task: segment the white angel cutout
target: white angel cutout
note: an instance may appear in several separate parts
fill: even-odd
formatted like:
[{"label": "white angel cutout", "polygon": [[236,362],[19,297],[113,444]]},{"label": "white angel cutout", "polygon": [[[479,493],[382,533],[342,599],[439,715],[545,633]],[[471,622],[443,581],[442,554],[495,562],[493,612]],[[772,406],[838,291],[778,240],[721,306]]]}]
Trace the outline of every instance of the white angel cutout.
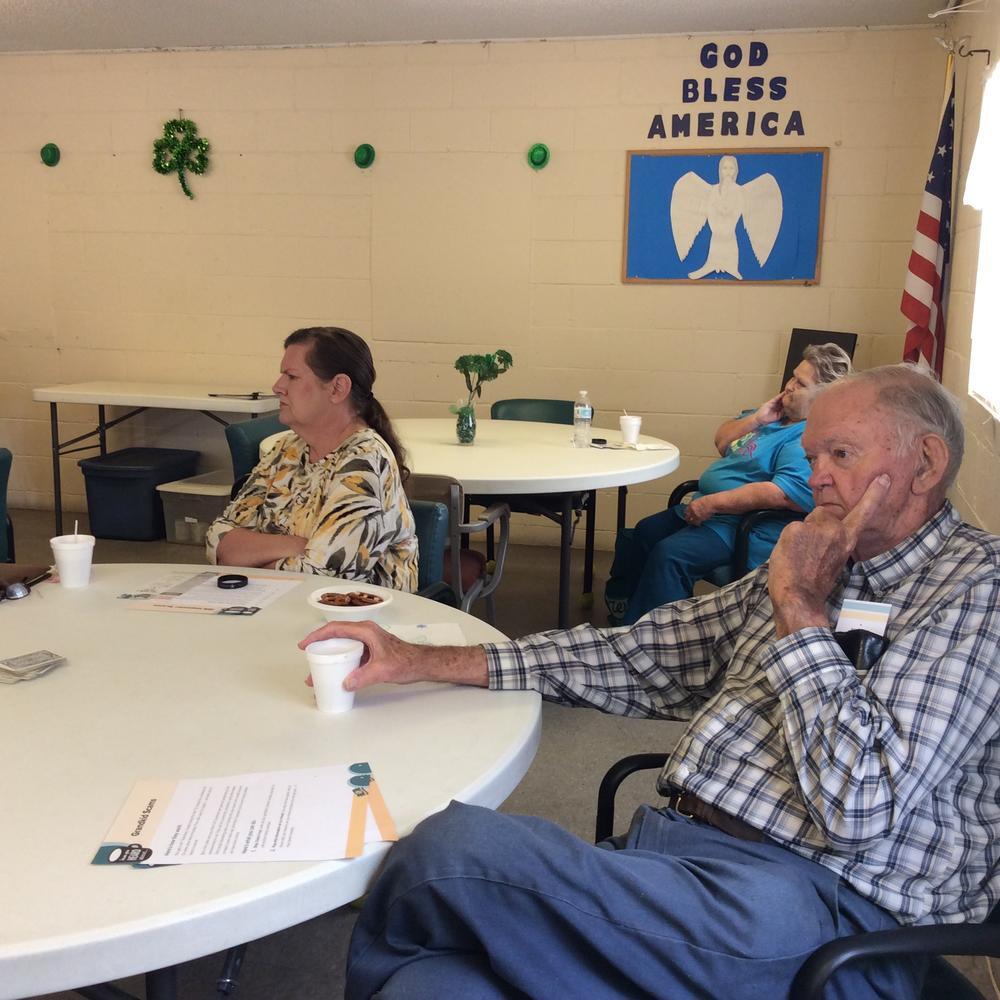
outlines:
[{"label": "white angel cutout", "polygon": [[679,177],[673,189],[670,205],[670,223],[678,257],[682,260],[687,257],[698,234],[707,222],[711,232],[708,254],[704,265],[688,274],[689,279],[698,279],[710,273],[727,273],[742,281],[739,269],[739,248],[736,235],[737,223],[741,217],[758,263],[763,266],[772,252],[781,224],[783,208],[781,191],[773,175],[766,173],[743,185],[737,184],[738,165],[735,156],[723,155],[719,162],[719,183],[713,186],[691,171]]}]

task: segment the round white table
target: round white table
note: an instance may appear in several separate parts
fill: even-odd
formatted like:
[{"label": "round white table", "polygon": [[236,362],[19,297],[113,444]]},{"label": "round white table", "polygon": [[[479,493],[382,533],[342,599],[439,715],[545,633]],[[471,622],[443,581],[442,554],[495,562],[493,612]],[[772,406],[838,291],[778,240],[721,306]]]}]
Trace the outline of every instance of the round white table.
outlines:
[{"label": "round white table", "polygon": [[[195,864],[146,870],[89,863],[137,778],[200,778],[370,760],[400,835],[453,799],[494,807],[502,802],[521,780],[536,752],[541,702],[534,692],[498,693],[447,685],[379,686],[359,693],[352,713],[328,717],[315,709],[298,640],[321,621],[305,601],[317,578],[303,576],[300,586],[250,618],[142,610],[116,597],[176,571],[205,572],[206,566],[95,565],[91,586],[76,591],[41,583],[26,600],[0,602],[0,658],[48,648],[69,658],[67,664],[33,681],[0,686],[0,746],[4,763],[0,869],[5,905],[0,908],[0,1000],[78,987],[168,967],[275,932],[361,896],[390,845],[369,845],[359,859],[316,863]],[[457,622],[470,642],[504,638],[497,630],[468,615],[411,595],[397,594],[385,614],[386,624]]]},{"label": "round white table", "polygon": [[[569,583],[572,535],[571,502],[573,495],[618,486],[617,531],[624,527],[627,486],[659,478],[673,472],[679,464],[679,450],[673,444],[647,435],[638,438],[644,450],[589,447],[581,450],[572,446],[573,428],[569,425],[511,420],[478,420],[474,444],[461,446],[457,440],[454,419],[402,418],[393,422],[408,453],[410,466],[416,473],[449,476],[459,481],[467,494],[503,496],[558,494],[562,499],[558,625],[562,628],[569,627]],[[587,516],[584,591],[590,593],[593,557],[595,503],[590,503]],[[594,427],[592,435],[613,445],[621,443],[621,431]]]}]

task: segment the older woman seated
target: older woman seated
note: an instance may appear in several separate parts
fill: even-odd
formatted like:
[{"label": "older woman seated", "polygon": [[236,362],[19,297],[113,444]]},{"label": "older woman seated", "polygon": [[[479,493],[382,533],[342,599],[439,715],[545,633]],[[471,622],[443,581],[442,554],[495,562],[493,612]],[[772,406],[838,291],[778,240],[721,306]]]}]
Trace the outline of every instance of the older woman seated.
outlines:
[{"label": "older woman seated", "polygon": [[217,564],[274,568],[365,581],[399,590],[415,591],[417,583],[417,546],[414,521],[401,484],[408,474],[403,449],[381,404],[373,397],[374,365],[368,345],[352,331],[331,327],[299,329],[285,340],[280,376],[272,389],[279,398],[279,420],[291,428],[260,461],[230,504],[207,532],[208,560]]}]

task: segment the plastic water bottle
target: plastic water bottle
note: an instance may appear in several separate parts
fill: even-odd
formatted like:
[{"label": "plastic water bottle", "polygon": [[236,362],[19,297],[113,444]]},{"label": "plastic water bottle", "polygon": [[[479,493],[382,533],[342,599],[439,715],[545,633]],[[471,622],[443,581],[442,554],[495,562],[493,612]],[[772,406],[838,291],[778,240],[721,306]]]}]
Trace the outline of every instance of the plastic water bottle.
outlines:
[{"label": "plastic water bottle", "polygon": [[580,390],[577,399],[574,404],[574,423],[573,442],[575,448],[589,448],[591,443],[591,429],[593,414],[593,407],[586,390]]}]

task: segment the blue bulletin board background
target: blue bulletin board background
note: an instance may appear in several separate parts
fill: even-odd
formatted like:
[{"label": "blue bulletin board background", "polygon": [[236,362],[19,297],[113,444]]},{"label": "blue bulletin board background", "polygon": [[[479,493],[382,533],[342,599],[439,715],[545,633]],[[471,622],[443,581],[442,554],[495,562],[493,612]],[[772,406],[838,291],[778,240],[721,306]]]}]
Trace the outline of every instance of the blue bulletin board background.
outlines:
[{"label": "blue bulletin board background", "polygon": [[[622,281],[627,282],[681,282],[689,284],[782,282],[811,285],[819,281],[819,260],[822,232],[827,154],[826,148],[801,148],[785,150],[686,150],[682,152],[630,151],[627,155],[626,221]],[[699,232],[686,258],[679,259],[669,219],[671,198],[676,181],[690,170],[712,186],[719,183],[719,160],[726,155],[734,156],[739,164],[737,183],[741,185],[770,172],[781,191],[783,207],[781,223],[772,251],[762,267],[756,259],[741,218],[736,227],[741,280],[726,273],[712,273],[693,280],[687,275],[706,261],[712,233],[707,223]]]}]

